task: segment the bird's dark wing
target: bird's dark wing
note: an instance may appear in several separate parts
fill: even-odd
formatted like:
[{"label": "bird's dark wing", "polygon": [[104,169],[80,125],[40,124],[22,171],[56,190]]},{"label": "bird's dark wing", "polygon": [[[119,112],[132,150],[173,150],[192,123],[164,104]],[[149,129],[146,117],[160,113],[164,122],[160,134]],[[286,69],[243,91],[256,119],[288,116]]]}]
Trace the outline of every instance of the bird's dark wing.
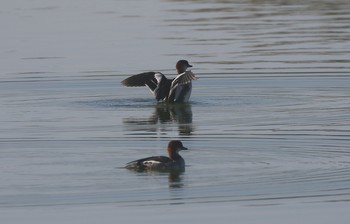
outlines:
[{"label": "bird's dark wing", "polygon": [[151,90],[155,97],[157,101],[163,100],[167,98],[171,84],[171,80],[167,79],[162,73],[157,72],[147,72],[135,75],[134,75],[122,81],[121,83],[126,86],[147,86]]},{"label": "bird's dark wing", "polygon": [[169,92],[171,84],[172,81],[166,78],[163,74],[159,73],[154,74],[159,82],[157,85],[157,86],[153,92],[155,96],[157,101],[164,100],[166,100],[169,94]]},{"label": "bird's dark wing", "polygon": [[157,86],[158,85],[158,81],[155,76],[156,73],[154,72],[144,72],[146,73],[141,73],[130,77],[125,79],[121,82],[124,86],[132,87],[139,86],[147,86],[151,89],[152,93]]},{"label": "bird's dark wing", "polygon": [[167,157],[163,156],[151,156],[153,157],[149,157],[133,161],[132,161],[126,164],[136,163],[140,163],[139,164],[144,162],[147,161],[163,162],[167,162],[171,161],[171,159]]},{"label": "bird's dark wing", "polygon": [[153,167],[160,163],[168,163],[172,161],[170,158],[163,156],[151,156],[153,157],[149,157],[133,161],[127,163],[125,167],[129,169],[145,169]]}]

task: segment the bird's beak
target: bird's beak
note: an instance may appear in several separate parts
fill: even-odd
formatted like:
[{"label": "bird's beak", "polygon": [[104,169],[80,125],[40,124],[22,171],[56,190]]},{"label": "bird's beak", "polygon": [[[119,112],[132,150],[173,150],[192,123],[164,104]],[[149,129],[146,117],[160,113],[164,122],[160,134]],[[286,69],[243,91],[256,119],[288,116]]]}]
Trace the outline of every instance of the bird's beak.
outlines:
[{"label": "bird's beak", "polygon": [[194,67],[192,65],[188,64],[188,67]]},{"label": "bird's beak", "polygon": [[179,149],[183,150],[187,150],[189,149],[185,147],[183,147]]}]

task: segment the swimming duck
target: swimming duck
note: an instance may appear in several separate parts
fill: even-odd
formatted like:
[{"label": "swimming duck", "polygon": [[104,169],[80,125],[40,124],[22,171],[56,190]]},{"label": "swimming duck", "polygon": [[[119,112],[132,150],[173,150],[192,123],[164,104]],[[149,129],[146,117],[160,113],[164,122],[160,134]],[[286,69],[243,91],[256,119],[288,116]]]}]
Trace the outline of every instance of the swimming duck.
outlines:
[{"label": "swimming duck", "polygon": [[196,80],[197,78],[193,72],[187,69],[193,66],[186,60],[179,60],[176,64],[176,68],[178,75],[173,79],[167,79],[162,73],[158,72],[146,72],[131,76],[131,77],[124,79],[121,83],[126,86],[147,86],[152,92],[155,96],[156,100],[159,101],[163,100],[170,103],[175,102],[187,102],[190,97],[192,89],[192,80]]},{"label": "swimming duck", "polygon": [[182,142],[177,140],[173,140],[168,143],[168,153],[169,157],[161,156],[154,156],[141,159],[130,162],[126,164],[125,168],[132,170],[141,171],[153,170],[154,171],[180,171],[185,169],[185,162],[183,158],[178,154],[179,151],[184,150],[188,150],[187,148],[183,146]]}]

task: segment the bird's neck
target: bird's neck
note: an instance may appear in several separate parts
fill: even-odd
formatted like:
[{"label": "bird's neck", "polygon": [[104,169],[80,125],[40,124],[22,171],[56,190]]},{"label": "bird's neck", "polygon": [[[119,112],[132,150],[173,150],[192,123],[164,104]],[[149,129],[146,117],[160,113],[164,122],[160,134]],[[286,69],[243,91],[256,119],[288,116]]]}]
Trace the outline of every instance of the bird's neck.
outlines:
[{"label": "bird's neck", "polygon": [[176,161],[178,160],[182,160],[183,158],[175,151],[171,151],[173,152],[169,151],[169,158]]}]

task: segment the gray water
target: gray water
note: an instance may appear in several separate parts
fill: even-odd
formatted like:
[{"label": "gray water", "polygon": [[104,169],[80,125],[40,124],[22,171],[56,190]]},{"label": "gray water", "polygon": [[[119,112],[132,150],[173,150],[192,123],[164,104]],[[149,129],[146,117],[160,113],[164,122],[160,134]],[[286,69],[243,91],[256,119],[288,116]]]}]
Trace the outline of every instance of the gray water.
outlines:
[{"label": "gray water", "polygon": [[[0,8],[0,68],[0,219],[1,223],[114,223],[127,222],[214,223],[294,223],[347,223],[349,219],[350,183],[350,5],[349,1],[170,1],[160,0],[138,1],[38,1],[8,1]],[[147,88],[126,88],[119,82],[130,75],[146,71],[160,71],[173,78],[175,62],[180,59],[188,59],[199,79],[193,82],[193,90],[190,104],[172,107],[155,101]],[[186,171],[180,174],[158,173],[137,173],[121,168],[129,161],[152,155],[165,155],[167,142],[178,138],[191,150],[181,153],[186,161]]]}]

